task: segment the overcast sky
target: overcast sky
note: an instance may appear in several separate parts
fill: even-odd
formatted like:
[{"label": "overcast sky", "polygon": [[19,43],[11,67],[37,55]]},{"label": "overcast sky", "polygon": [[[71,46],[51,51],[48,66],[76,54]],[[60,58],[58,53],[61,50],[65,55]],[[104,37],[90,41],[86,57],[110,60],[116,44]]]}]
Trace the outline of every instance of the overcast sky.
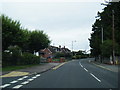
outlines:
[{"label": "overcast sky", "polygon": [[67,48],[71,49],[72,47],[72,41],[76,41],[75,40],[77,41],[73,43],[73,49],[76,50],[86,50],[90,49],[89,44],[88,38],[90,38],[90,34],[92,29],[92,24],[94,24],[95,20],[95,16],[97,16],[97,12],[100,11],[102,11],[103,7],[101,4],[101,2],[5,2],[3,3],[2,4],[2,13],[10,17],[15,20],[17,20],[21,22],[23,28],[27,28],[30,30],[35,30],[35,29],[39,30],[43,30],[49,36],[51,41],[51,45],[59,46],[60,44],[63,48],[64,44]]}]

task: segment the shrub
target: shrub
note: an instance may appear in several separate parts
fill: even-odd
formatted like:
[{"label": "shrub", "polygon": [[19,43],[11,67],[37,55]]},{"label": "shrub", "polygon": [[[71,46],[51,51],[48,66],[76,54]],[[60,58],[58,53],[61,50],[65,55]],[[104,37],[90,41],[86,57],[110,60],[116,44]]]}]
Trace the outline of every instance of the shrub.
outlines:
[{"label": "shrub", "polygon": [[36,56],[30,53],[26,52],[24,52],[22,56],[21,64],[26,64],[24,65],[33,64],[39,64],[40,62],[40,57],[38,56]]}]

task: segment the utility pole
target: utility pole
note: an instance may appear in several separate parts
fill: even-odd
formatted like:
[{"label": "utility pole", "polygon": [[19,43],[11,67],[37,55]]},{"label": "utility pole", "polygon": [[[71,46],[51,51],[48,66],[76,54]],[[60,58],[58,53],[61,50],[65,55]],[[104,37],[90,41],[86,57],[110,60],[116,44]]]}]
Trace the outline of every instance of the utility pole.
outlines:
[{"label": "utility pole", "polygon": [[115,44],[114,31],[115,31],[114,28],[114,10],[112,10],[112,23],[113,21],[112,26],[112,47],[113,45],[112,50],[112,59],[114,65],[115,63]]},{"label": "utility pole", "polygon": [[102,28],[102,45],[103,43],[103,26]]}]

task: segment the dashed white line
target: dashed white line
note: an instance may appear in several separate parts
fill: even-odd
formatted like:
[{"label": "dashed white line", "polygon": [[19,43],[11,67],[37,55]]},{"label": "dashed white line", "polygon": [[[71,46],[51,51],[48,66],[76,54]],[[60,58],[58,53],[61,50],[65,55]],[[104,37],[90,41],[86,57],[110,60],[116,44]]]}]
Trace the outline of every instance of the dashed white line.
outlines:
[{"label": "dashed white line", "polygon": [[100,82],[102,81],[96,77],[96,76],[91,73],[90,73],[94,78]]},{"label": "dashed white line", "polygon": [[35,79],[33,79],[28,79],[28,81],[31,81]]},{"label": "dashed white line", "polygon": [[11,85],[12,84],[7,84],[0,86],[0,88],[4,88]]},{"label": "dashed white line", "polygon": [[84,70],[88,72],[88,71],[85,67]]},{"label": "dashed white line", "polygon": [[12,88],[17,89],[23,86],[24,85],[18,85]]},{"label": "dashed white line", "polygon": [[17,81],[11,81],[13,82],[9,82],[13,84],[14,83],[19,82]]},{"label": "dashed white line", "polygon": [[34,79],[38,77],[35,76],[31,78],[33,78]]},{"label": "dashed white line", "polygon": [[35,76],[37,76],[37,77],[41,75],[39,74]]},{"label": "dashed white line", "polygon": [[28,77],[29,76],[24,76],[23,79]]},{"label": "dashed white line", "polygon": [[79,61],[80,66],[83,67],[83,66]]},{"label": "dashed white line", "polygon": [[28,81],[26,81],[20,84],[26,84],[30,82]]},{"label": "dashed white line", "polygon": [[17,80],[23,80],[25,78],[20,78]]}]

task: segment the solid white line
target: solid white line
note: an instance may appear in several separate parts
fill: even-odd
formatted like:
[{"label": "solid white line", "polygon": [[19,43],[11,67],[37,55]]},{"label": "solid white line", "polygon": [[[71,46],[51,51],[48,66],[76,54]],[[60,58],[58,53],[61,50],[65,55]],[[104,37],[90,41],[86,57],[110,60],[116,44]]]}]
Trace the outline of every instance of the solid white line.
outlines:
[{"label": "solid white line", "polygon": [[7,84],[0,86],[0,88],[4,88],[11,85],[12,84]]},{"label": "solid white line", "polygon": [[23,86],[24,85],[18,85],[14,87],[13,88],[17,89]]},{"label": "solid white line", "polygon": [[96,77],[96,76],[91,73],[90,73],[94,78],[100,82],[102,81]]},{"label": "solid white line", "polygon": [[20,84],[26,84],[30,82],[28,81],[26,81]]},{"label": "solid white line", "polygon": [[88,71],[85,67],[84,70],[88,72]]},{"label": "solid white line", "polygon": [[13,82],[9,82],[13,84],[14,83],[19,82],[17,81],[11,81]]}]

